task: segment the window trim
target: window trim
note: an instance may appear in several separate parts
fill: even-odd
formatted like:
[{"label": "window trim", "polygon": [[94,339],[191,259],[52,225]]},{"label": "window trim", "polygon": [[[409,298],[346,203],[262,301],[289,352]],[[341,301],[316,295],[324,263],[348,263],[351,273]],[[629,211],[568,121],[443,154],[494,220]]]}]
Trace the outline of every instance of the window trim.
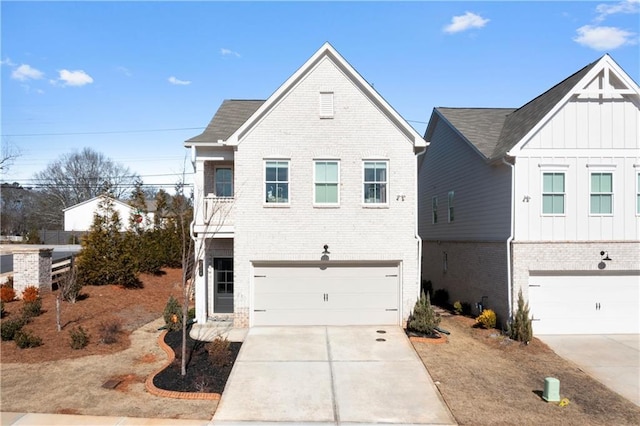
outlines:
[{"label": "window trim", "polygon": [[[341,175],[340,164],[340,160],[336,159],[329,159],[319,158],[313,160],[313,205],[316,207],[336,207],[340,205],[341,198],[340,195],[340,183]],[[337,166],[337,179],[335,182],[331,182],[327,181],[319,182],[316,175],[318,163],[335,163]],[[337,202],[321,202],[317,201],[317,192],[316,192],[318,184],[323,184],[327,185],[334,184],[336,185],[337,197]]]},{"label": "window trim", "polygon": [[[541,178],[540,193],[541,196],[540,201],[540,212],[541,216],[548,217],[562,217],[566,216],[567,206],[567,194],[566,190],[567,186],[567,172],[564,170],[552,169],[547,170],[543,170],[541,174]],[[562,195],[563,204],[562,205],[562,213],[558,213],[550,212],[548,213],[544,211],[544,195]],[[563,175],[563,192],[545,192],[544,187],[544,179],[545,175]]]},{"label": "window trim", "polygon": [[[333,119],[335,114],[335,106],[334,91],[319,91],[319,115],[320,119]],[[324,102],[326,99],[326,103]]]},{"label": "window trim", "polygon": [[[213,181],[213,193],[215,197],[220,198],[224,198],[229,199],[234,198],[235,193],[234,190],[234,169],[232,165],[225,165],[221,164],[214,166]],[[229,169],[231,172],[231,195],[227,196],[228,195],[219,195],[217,189],[218,180],[217,177],[217,169]]]},{"label": "window trim", "polygon": [[[589,172],[589,188],[588,211],[590,217],[610,217],[614,215],[614,193],[615,195],[614,186],[614,174],[612,170],[598,170],[600,171]],[[608,213],[592,213],[592,195],[610,195],[611,199],[611,211]],[[607,174],[611,176],[611,192],[600,192],[594,193],[592,188],[593,180],[592,182],[593,175],[604,175]]]},{"label": "window trim", "polygon": [[448,191],[447,200],[447,204],[448,208],[447,209],[448,223],[450,223],[454,222],[455,218],[454,211],[455,205],[454,201],[455,195],[455,190],[450,190],[452,191]]},{"label": "window trim", "polygon": [[[389,186],[389,159],[362,159],[362,167],[361,202],[363,207],[372,208],[389,207],[389,195],[390,191]],[[367,163],[385,163],[385,181],[379,181],[369,182],[365,180],[366,168]],[[366,202],[366,194],[365,187],[367,183],[372,184],[385,184],[384,202]]]},{"label": "window trim", "polygon": [[431,201],[432,212],[431,216],[432,220],[431,224],[437,224],[438,222],[438,196],[432,196],[432,203]]},{"label": "window trim", "polygon": [[639,170],[636,174],[636,216],[640,216],[640,172]]},{"label": "window trim", "polygon": [[[291,202],[291,163],[290,159],[280,158],[270,158],[263,160],[263,183],[262,181],[263,189],[262,196],[264,206],[275,207],[286,207],[290,206]],[[267,180],[267,163],[286,163],[287,167],[287,180],[282,182],[286,182],[287,186],[287,202],[276,202],[278,201],[268,202],[267,199],[267,183],[272,182]],[[282,181],[272,181],[279,183]]]}]

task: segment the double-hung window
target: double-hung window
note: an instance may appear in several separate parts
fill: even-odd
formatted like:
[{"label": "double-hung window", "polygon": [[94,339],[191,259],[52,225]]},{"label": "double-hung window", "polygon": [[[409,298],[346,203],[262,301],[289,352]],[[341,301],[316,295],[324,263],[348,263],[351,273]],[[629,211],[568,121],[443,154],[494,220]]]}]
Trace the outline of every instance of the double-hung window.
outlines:
[{"label": "double-hung window", "polygon": [[454,221],[454,195],[455,195],[454,191],[449,191],[448,194],[448,221],[449,223]]},{"label": "double-hung window", "polygon": [[315,204],[330,205],[335,205],[339,204],[339,162],[334,160],[319,160],[314,162],[314,200]]},{"label": "double-hung window", "polygon": [[265,203],[274,203],[289,204],[289,160],[267,160],[265,163]]},{"label": "double-hung window", "polygon": [[543,174],[542,203],[542,213],[545,215],[563,215],[565,212],[565,173],[561,172],[549,172]]},{"label": "double-hung window", "polygon": [[388,166],[388,161],[364,161],[364,204],[387,204]]},{"label": "double-hung window", "polygon": [[590,205],[590,214],[595,215],[611,215],[613,206],[613,196],[612,173],[599,173],[591,173],[591,182]]},{"label": "double-hung window", "polygon": [[215,195],[218,197],[233,197],[233,178],[232,169],[229,167],[217,167],[215,170]]},{"label": "double-hung window", "polygon": [[437,213],[438,205],[438,198],[439,197],[436,196],[432,197],[432,224],[436,224],[438,220],[438,211]]}]

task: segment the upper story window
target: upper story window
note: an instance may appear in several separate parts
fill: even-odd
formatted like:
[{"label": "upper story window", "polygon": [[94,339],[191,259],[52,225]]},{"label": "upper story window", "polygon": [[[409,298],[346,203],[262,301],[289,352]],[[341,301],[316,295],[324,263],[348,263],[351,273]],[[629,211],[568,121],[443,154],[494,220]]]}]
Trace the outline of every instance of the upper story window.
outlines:
[{"label": "upper story window", "polygon": [[432,224],[436,224],[438,220],[438,215],[437,211],[438,205],[438,200],[437,196],[433,196],[435,197],[432,197]]},{"label": "upper story window", "polygon": [[320,92],[320,118],[334,118],[334,92]]},{"label": "upper story window", "polygon": [[217,167],[215,170],[215,195],[218,197],[233,197],[233,175],[231,167]]},{"label": "upper story window", "polygon": [[314,202],[317,204],[331,204],[335,205],[339,203],[339,162],[334,160],[330,161],[323,160],[314,162],[314,177],[315,181],[314,190]]},{"label": "upper story window", "polygon": [[448,194],[448,222],[453,222],[454,220],[454,195],[455,195],[454,191],[449,191]]},{"label": "upper story window", "polygon": [[388,161],[364,161],[364,204],[387,204],[387,195],[388,175],[387,171],[388,167]]},{"label": "upper story window", "polygon": [[637,191],[636,200],[636,214],[640,215],[640,173],[638,173],[637,176],[637,180],[636,193]]},{"label": "upper story window", "polygon": [[543,173],[542,206],[542,213],[545,215],[563,215],[565,212],[565,173],[561,172],[550,172],[548,173]]},{"label": "upper story window", "polygon": [[280,203],[289,204],[289,160],[270,160],[265,162],[265,203]]},{"label": "upper story window", "polygon": [[595,215],[611,215],[613,206],[613,196],[612,173],[591,173],[591,183],[590,206],[590,214]]}]

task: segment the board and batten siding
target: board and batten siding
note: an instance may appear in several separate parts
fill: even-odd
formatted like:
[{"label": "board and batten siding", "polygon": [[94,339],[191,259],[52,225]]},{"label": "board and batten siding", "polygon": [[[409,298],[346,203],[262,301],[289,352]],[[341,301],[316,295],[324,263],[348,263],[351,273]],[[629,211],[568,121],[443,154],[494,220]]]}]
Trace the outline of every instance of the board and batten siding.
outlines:
[{"label": "board and batten siding", "polygon": [[[396,126],[329,58],[324,58],[307,74],[257,123],[240,140],[235,156],[236,212],[234,249],[235,295],[235,324],[242,324],[250,318],[253,301],[253,262],[301,262],[320,261],[324,244],[328,245],[330,262],[394,262],[399,265],[401,288],[399,305],[405,320],[418,297],[419,285],[418,242],[415,236],[416,210],[416,160],[413,144]],[[338,160],[340,169],[339,206],[314,206],[314,160]],[[365,159],[388,159],[388,206],[363,205],[363,163]],[[268,159],[289,160],[289,205],[264,204],[264,162]],[[319,97],[321,92],[334,92],[334,117],[320,118]]]},{"label": "board and batten siding", "polygon": [[[506,241],[510,233],[510,216],[511,172],[509,166],[503,164],[489,165],[482,156],[440,119],[431,138],[439,143],[430,145],[419,169],[419,234],[423,240],[462,241]],[[448,191],[454,191],[454,222],[448,223]],[[438,196],[438,223],[432,224],[432,196]]]},{"label": "board and batten siding", "polygon": [[[640,170],[640,110],[633,103],[620,100],[599,102],[595,101],[575,100],[565,106],[526,143],[516,159],[516,224],[515,239],[522,241],[624,241],[640,239],[640,218],[637,214],[637,174]],[[565,214],[552,216],[542,214],[542,176],[543,172],[565,172]],[[613,215],[590,215],[590,175],[594,172],[607,172],[613,175]]]}]

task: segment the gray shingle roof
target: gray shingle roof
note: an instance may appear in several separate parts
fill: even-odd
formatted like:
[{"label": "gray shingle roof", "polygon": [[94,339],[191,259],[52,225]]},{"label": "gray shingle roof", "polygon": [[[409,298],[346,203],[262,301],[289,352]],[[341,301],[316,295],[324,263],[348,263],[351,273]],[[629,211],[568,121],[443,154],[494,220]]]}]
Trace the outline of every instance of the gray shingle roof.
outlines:
[{"label": "gray shingle roof", "polygon": [[239,128],[246,122],[246,120],[266,101],[262,100],[224,100],[203,133],[187,140],[186,143],[201,142],[208,142],[215,143],[219,140],[226,140]]},{"label": "gray shingle roof", "polygon": [[512,148],[556,106],[594,66],[599,61],[595,61],[572,75],[518,109],[508,108],[436,108],[436,110],[488,159],[492,160],[502,157]]}]

